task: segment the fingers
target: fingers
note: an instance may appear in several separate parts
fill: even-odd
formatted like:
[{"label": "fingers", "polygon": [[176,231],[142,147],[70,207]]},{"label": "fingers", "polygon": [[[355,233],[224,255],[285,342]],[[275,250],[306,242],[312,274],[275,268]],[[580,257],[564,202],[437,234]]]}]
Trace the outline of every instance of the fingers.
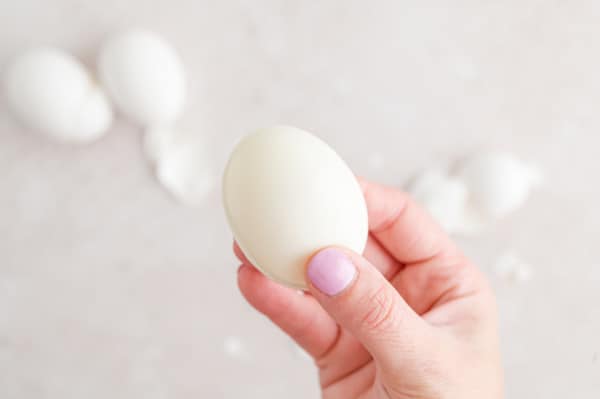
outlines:
[{"label": "fingers", "polygon": [[[401,266],[397,260],[387,252],[387,251],[375,238],[369,235],[364,252],[364,257],[377,267],[384,276],[388,279],[395,275],[398,270],[400,270]],[[246,257],[238,244],[234,240],[233,248],[234,254],[242,263],[251,264],[251,263]]]},{"label": "fingers", "polygon": [[[332,339],[332,333],[328,333],[318,330],[319,326],[315,324],[313,334],[320,335],[311,343],[307,337],[301,340],[297,335],[294,339],[313,356],[320,370],[321,383],[326,386],[337,380],[340,375],[344,376],[351,371],[361,367],[373,358],[356,339],[346,332],[336,327],[337,335]],[[272,314],[283,308],[288,309],[283,305],[273,305],[272,299],[265,298],[257,299],[258,294],[250,291],[259,290],[263,296],[266,290],[272,290],[272,281],[266,287],[264,281],[269,279],[255,277],[255,281],[246,281],[247,277],[241,276],[240,288],[244,287],[242,291],[251,304],[260,311],[265,314],[287,333],[291,336],[296,323],[300,324],[305,317],[291,316],[289,324]],[[389,266],[389,270],[395,266],[395,261],[389,255],[383,255],[375,240],[369,240],[372,244],[367,244],[367,251],[383,263],[385,267]],[[338,326],[307,291],[305,296],[309,306],[303,307],[302,313],[315,306],[319,307],[314,313],[325,314],[328,326],[332,323]],[[234,251],[239,260],[248,266],[249,263],[238,245],[234,242]],[[336,364],[336,367],[328,367],[332,364]],[[255,273],[261,273],[254,269]]]},{"label": "fingers", "polygon": [[312,356],[318,358],[328,351],[335,344],[340,329],[337,325],[312,296],[303,294],[293,289],[282,286],[268,279],[252,266],[248,264],[243,264],[238,271],[238,285],[243,295],[251,305],[270,319],[292,338]]},{"label": "fingers", "polygon": [[369,235],[363,256],[372,264],[388,279],[397,274],[397,273],[403,266],[371,235]]},{"label": "fingers", "polygon": [[476,291],[482,286],[482,280],[477,270],[456,247],[448,236],[430,216],[404,192],[391,188],[362,180],[360,181],[367,204],[371,234],[380,242],[385,249],[404,265],[399,273],[392,277],[391,282],[408,304],[419,314],[424,314],[435,306]]},{"label": "fingers", "polygon": [[417,351],[421,357],[428,348],[427,342],[430,328],[406,303],[380,272],[365,259],[350,251],[332,247],[319,252],[310,259],[307,269],[307,274],[313,296],[340,325],[361,341],[377,361],[394,368],[398,362],[408,362]]},{"label": "fingers", "polygon": [[388,187],[369,182],[365,180],[360,180],[368,210],[370,232],[400,263],[407,264],[421,262],[434,257],[446,251],[454,251],[454,246],[447,235],[429,215],[426,211],[419,206],[404,192]]},{"label": "fingers", "polygon": [[407,266],[389,281],[418,315],[423,315],[434,307],[439,306],[458,297],[463,297],[477,291],[482,282],[480,274],[465,258],[462,254],[447,252],[423,262],[414,263]]},{"label": "fingers", "polygon": [[353,369],[352,373],[344,376],[343,380],[334,382],[328,385],[322,385],[322,398],[366,398],[377,397],[375,396],[366,396],[365,394],[373,384],[377,372],[375,364],[371,361],[357,369]]},{"label": "fingers", "polygon": [[236,257],[244,264],[246,264],[251,265],[252,263],[248,260],[243,252],[239,246],[236,241],[234,241],[233,246],[233,250]]}]

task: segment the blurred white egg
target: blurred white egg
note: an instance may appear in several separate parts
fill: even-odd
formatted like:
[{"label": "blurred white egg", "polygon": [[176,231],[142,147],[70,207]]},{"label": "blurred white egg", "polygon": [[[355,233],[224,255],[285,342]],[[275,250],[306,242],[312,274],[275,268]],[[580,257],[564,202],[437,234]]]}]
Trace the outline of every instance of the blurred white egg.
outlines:
[{"label": "blurred white egg", "polygon": [[212,168],[208,159],[208,152],[205,144],[200,135],[194,132],[184,131],[168,127],[156,127],[146,131],[144,142],[144,148],[146,155],[154,164],[157,179],[165,188],[181,202],[187,205],[194,206],[201,205],[209,192],[213,189],[215,182]]},{"label": "blurred white egg", "polygon": [[65,141],[84,142],[95,140],[104,134],[112,122],[112,111],[106,97],[80,62],[72,56],[59,49],[48,47],[43,47],[30,50],[16,57],[4,70],[2,80],[7,105],[17,119],[28,128],[41,132],[51,137]]},{"label": "blurred white egg", "polygon": [[155,33],[141,30],[130,30],[117,35],[109,39],[102,48],[99,56],[98,67],[101,80],[120,111],[143,126],[151,126],[168,124],[176,120],[183,110],[186,94],[186,82],[183,65],[175,49],[164,39]]},{"label": "blurred white egg", "polygon": [[344,246],[362,254],[368,235],[368,221],[365,201],[360,187],[353,173],[341,158],[325,143],[314,135],[293,127],[280,126],[260,130],[242,139],[235,148],[231,155],[223,176],[223,201],[226,214],[235,238],[247,258],[266,275],[276,281],[297,288],[305,288],[305,265],[311,255],[323,247],[334,245]]},{"label": "blurred white egg", "polygon": [[532,188],[538,185],[541,181],[541,173],[538,169],[519,160],[510,154],[500,153],[489,153],[487,154],[479,154],[465,160],[457,171],[457,177],[463,180],[469,191],[469,199],[471,206],[486,216],[492,218],[499,218],[513,211],[522,205],[528,197]]}]

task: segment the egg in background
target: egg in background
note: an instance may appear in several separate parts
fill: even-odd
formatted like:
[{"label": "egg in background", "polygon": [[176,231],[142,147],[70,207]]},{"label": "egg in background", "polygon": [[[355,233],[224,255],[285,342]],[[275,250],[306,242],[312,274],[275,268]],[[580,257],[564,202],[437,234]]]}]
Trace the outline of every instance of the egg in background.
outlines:
[{"label": "egg in background", "polygon": [[142,126],[149,127],[169,125],[175,122],[181,114],[185,104],[187,86],[183,65],[177,52],[164,38],[153,32],[137,29],[133,29],[119,33],[108,39],[101,49],[98,58],[98,68],[100,79],[118,109],[126,116]]},{"label": "egg in background", "polygon": [[89,142],[100,138],[111,125],[113,118],[112,109],[104,93],[81,63],[74,57],[62,50],[51,47],[32,48],[17,56],[7,65],[2,74],[2,86],[8,108],[16,119],[27,128],[42,133],[48,137],[63,141],[74,142]]}]

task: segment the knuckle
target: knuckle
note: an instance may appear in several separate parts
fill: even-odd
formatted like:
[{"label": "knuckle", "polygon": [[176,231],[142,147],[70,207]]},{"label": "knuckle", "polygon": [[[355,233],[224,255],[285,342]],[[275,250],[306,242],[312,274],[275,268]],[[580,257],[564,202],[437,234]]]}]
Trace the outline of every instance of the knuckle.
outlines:
[{"label": "knuckle", "polygon": [[382,286],[377,289],[365,297],[363,301],[365,311],[358,322],[362,324],[361,325],[371,330],[379,332],[385,332],[395,329],[397,322],[396,311],[396,301],[392,294],[391,296],[385,286]]}]

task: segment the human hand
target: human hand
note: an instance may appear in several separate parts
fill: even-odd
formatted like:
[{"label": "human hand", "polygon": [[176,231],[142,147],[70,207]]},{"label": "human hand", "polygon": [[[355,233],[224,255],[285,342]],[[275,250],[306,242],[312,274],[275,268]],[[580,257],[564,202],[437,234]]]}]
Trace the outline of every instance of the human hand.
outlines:
[{"label": "human hand", "polygon": [[235,244],[234,251],[242,263],[238,272],[238,284],[242,293],[251,305],[268,317],[312,356],[319,370],[322,397],[326,399],[381,398],[402,399],[406,398],[497,399],[503,397],[503,382],[497,333],[496,310],[494,295],[482,274],[456,247],[449,238],[429,216],[403,192],[372,183],[361,181],[368,209],[370,234],[363,257],[343,248],[327,248],[315,254],[307,264],[307,273],[310,292],[299,296],[297,291],[280,285],[268,279],[251,265]]}]

